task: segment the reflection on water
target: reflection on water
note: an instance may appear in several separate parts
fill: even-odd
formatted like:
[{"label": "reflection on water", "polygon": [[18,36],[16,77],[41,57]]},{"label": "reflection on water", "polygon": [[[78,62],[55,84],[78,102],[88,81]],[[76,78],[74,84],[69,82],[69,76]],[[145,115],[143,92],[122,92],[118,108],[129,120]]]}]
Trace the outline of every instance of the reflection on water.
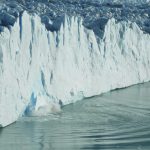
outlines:
[{"label": "reflection on water", "polygon": [[41,118],[35,117],[23,118],[14,124],[6,128],[0,130],[0,149],[3,150],[70,150],[76,150],[81,149],[92,150],[96,149],[119,150],[125,150],[123,149],[132,150],[150,150],[150,83],[146,83],[125,89],[115,91],[105,94],[101,96],[88,99],[69,105],[63,108],[63,111],[59,114]]}]

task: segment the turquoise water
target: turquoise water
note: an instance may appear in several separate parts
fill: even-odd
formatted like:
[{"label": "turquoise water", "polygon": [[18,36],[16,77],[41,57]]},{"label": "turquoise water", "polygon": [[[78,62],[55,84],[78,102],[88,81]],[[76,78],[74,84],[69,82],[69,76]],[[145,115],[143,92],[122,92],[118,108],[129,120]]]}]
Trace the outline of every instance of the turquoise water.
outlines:
[{"label": "turquoise water", "polygon": [[45,117],[28,117],[20,119],[19,121],[6,128],[0,130],[0,150],[76,150],[80,149],[91,150],[97,149],[116,150],[150,150],[150,82],[145,84],[137,85],[126,89],[118,90],[107,93],[100,96],[87,99],[64,107],[61,113],[56,115],[52,115]]}]

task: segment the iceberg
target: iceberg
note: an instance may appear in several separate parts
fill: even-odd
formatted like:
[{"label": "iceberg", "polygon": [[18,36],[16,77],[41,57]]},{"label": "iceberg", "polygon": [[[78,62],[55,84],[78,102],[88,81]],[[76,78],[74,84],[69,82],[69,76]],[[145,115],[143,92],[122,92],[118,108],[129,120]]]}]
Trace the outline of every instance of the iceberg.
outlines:
[{"label": "iceberg", "polygon": [[[119,88],[124,88],[136,84],[150,81],[150,35],[143,30],[137,23],[129,20],[123,20],[119,21],[114,17],[107,19],[101,19],[95,29],[90,28],[91,24],[85,26],[85,21],[82,16],[73,15],[71,16],[66,14],[62,17],[58,18],[57,22],[47,19],[45,15],[42,19],[37,13],[31,14],[27,11],[23,11],[21,15],[17,15],[16,19],[12,16],[5,15],[9,18],[2,27],[0,35],[0,126],[4,127],[16,121],[20,117],[24,115],[46,115],[50,113],[56,113],[60,111],[62,106],[68,104],[73,103],[84,98],[102,94],[102,93]],[[104,32],[97,32],[99,28]]]}]

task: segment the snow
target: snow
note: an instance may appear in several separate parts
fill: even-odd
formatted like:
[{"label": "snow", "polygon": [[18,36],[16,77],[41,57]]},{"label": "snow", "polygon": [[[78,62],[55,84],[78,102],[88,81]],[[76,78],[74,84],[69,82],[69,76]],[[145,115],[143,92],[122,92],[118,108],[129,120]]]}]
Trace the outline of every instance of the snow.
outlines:
[{"label": "snow", "polygon": [[59,31],[55,32],[47,31],[44,24],[41,23],[41,19],[36,15],[30,15],[25,11],[22,16],[18,18],[13,27],[9,29],[5,27],[3,32],[0,35],[0,125],[4,127],[16,121],[20,117],[24,115],[46,115],[50,113],[55,113],[60,111],[60,106],[75,102],[84,98],[104,93],[117,88],[127,87],[131,85],[146,82],[150,80],[150,35],[143,32],[136,23],[132,23],[129,21],[122,21],[118,22],[113,18],[108,21],[105,27],[103,37],[99,42],[93,30],[88,29],[83,26],[83,20],[79,17],[70,17],[66,15],[64,23],[62,23]]}]

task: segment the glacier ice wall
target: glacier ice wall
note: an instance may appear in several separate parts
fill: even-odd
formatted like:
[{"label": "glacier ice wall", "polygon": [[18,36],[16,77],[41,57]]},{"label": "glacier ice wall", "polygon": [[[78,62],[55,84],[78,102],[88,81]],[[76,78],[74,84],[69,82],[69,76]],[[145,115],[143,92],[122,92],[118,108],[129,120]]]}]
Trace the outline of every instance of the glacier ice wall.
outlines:
[{"label": "glacier ice wall", "polygon": [[47,113],[60,111],[60,106],[68,104],[84,98],[96,95],[118,88],[126,87],[135,84],[145,82],[150,80],[150,35],[143,33],[138,26],[134,23],[122,21],[123,22],[118,22],[114,19],[110,19],[105,27],[103,38],[98,41],[93,31],[85,28],[82,24],[82,19],[79,17],[69,17],[65,16],[65,20],[58,32],[51,32],[46,30],[45,25],[41,24],[41,19],[36,15],[30,15],[26,12],[24,12],[11,29],[4,28],[4,32],[1,32],[0,37],[0,125],[5,126],[15,121],[22,115],[46,115]]}]

